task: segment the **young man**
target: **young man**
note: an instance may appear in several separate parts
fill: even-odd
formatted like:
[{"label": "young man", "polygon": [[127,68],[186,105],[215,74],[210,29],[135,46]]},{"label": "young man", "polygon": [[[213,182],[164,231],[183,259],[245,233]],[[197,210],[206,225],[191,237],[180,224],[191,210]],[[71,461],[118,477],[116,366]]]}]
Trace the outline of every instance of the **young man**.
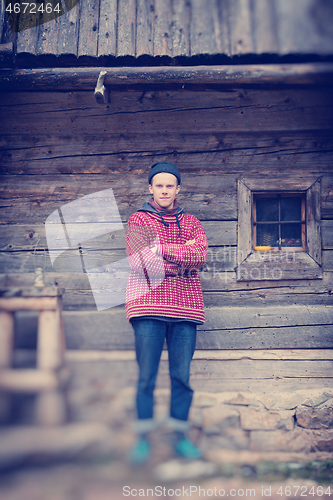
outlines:
[{"label": "young man", "polygon": [[176,196],[180,190],[181,175],[174,163],[160,162],[152,165],[148,178],[151,199],[129,218],[127,229],[127,249],[131,270],[127,288],[126,303],[127,318],[133,325],[135,336],[136,355],[139,368],[139,378],[137,392],[137,415],[136,428],[139,434],[139,438],[132,451],[132,461],[137,463],[146,461],[150,454],[150,444],[147,438],[147,433],[155,427],[153,416],[153,394],[160,358],[165,338],[167,343],[171,384],[171,393],[170,416],[167,423],[175,432],[175,450],[181,455],[188,458],[198,458],[201,452],[186,436],[189,425],[187,420],[193,394],[189,381],[190,364],[195,349],[197,324],[202,324],[205,320],[203,299],[199,271],[200,266],[207,260],[207,238],[199,220],[192,215],[185,214],[182,208],[177,205]]}]

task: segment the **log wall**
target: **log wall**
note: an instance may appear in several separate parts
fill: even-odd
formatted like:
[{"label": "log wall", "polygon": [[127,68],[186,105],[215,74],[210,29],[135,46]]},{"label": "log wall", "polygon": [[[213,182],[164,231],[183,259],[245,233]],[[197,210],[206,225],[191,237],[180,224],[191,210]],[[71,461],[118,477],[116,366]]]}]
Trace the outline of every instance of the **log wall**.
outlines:
[{"label": "log wall", "polygon": [[[3,92],[0,98],[0,157],[2,206],[0,248],[0,286],[32,285],[35,266],[45,267],[47,285],[55,284],[66,289],[64,300],[65,328],[70,348],[129,349],[133,347],[132,330],[125,320],[124,309],[120,307],[104,312],[97,312],[87,276],[83,274],[79,249],[75,248],[57,259],[53,269],[47,251],[44,224],[47,217],[55,210],[79,197],[109,188],[113,190],[124,226],[130,215],[148,198],[147,173],[152,163],[163,160],[175,162],[182,173],[182,187],[178,198],[179,204],[202,221],[210,245],[208,261],[201,275],[208,321],[199,330],[198,347],[202,349],[327,348],[332,347],[333,333],[333,96],[331,88],[313,87],[223,89],[198,87],[193,89],[157,88],[112,90],[110,103],[106,106],[97,105],[92,92]],[[294,182],[304,176],[321,177],[321,203],[323,258],[323,279],[237,282],[235,273],[237,234],[237,182],[240,176],[260,175],[264,178],[289,177]],[[89,250],[96,265],[118,260],[125,256],[124,230],[83,244],[80,251]],[[18,324],[24,326],[22,345],[29,346],[35,319],[18,316]]]}]

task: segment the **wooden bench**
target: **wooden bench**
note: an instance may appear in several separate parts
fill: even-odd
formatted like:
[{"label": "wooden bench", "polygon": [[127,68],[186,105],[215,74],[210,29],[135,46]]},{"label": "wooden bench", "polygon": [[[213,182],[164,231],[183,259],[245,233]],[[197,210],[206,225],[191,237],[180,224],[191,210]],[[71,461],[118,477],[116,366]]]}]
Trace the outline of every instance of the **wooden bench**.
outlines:
[{"label": "wooden bench", "polygon": [[[67,419],[67,408],[64,388],[68,378],[68,371],[65,367],[65,341],[62,314],[62,289],[55,287],[33,288],[12,288],[0,290],[0,407],[3,421],[10,412],[10,393],[16,392],[21,393],[31,393],[37,395],[36,406],[36,423],[48,426],[63,424]],[[13,360],[15,329],[15,319],[14,314],[18,311],[39,311],[37,338],[37,365],[35,369],[27,369],[13,368],[12,364]]]}]

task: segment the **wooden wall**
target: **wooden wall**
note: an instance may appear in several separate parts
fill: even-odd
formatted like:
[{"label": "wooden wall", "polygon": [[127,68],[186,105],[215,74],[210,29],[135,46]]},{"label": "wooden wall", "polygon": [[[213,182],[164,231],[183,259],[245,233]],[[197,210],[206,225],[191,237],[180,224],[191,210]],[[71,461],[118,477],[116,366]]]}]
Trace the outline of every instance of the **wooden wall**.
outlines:
[{"label": "wooden wall", "polygon": [[[207,233],[210,247],[208,260],[202,275],[207,321],[199,330],[198,347],[206,349],[330,348],[333,340],[333,94],[331,88],[268,88],[224,89],[220,88],[164,89],[126,89],[112,92],[110,104],[104,107],[96,104],[92,92],[3,92],[0,97],[0,156],[2,209],[0,247],[0,286],[32,285],[35,266],[45,267],[47,284],[56,284],[67,289],[64,296],[65,326],[70,348],[133,348],[132,329],[126,322],[123,307],[97,313],[87,277],[83,273],[78,248],[57,259],[53,269],[47,253],[44,225],[47,216],[59,207],[80,197],[107,188],[113,189],[123,223],[148,198],[147,173],[152,162],[163,160],[174,161],[184,175],[178,202],[201,220]],[[321,177],[321,202],[323,257],[323,280],[314,280],[237,282],[235,272],[237,233],[237,181],[239,177],[252,175],[268,177],[287,176],[299,177],[308,175]],[[123,231],[113,237],[87,243],[86,248],[100,265],[125,256]],[[26,344],[34,327],[34,319],[18,316],[18,324],[24,325]]]}]

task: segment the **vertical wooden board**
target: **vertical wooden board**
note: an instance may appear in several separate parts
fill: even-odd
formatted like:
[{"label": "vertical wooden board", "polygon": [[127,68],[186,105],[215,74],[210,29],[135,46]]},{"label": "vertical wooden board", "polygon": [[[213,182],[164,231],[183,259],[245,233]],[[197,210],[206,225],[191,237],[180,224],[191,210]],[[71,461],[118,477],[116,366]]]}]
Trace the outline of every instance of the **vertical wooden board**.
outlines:
[{"label": "vertical wooden board", "polygon": [[251,0],[227,0],[228,8],[228,15],[230,31],[230,39],[231,55],[241,55],[255,52],[253,41],[251,15],[252,15]]},{"label": "vertical wooden board", "polygon": [[228,56],[232,55],[231,54],[230,37],[230,32],[228,18],[228,6],[226,0],[217,0],[218,19],[213,22],[219,22],[219,31],[220,37],[221,51],[220,52]]},{"label": "vertical wooden board", "polygon": [[86,56],[84,55],[95,57],[97,56],[97,44],[99,24],[99,0],[81,0],[81,10],[79,27],[78,42],[78,56]]},{"label": "vertical wooden board", "polygon": [[255,51],[257,54],[270,53],[279,53],[278,35],[277,31],[276,16],[275,4],[274,0],[267,0],[263,2],[262,0],[252,0],[253,4],[252,13],[254,44]]},{"label": "vertical wooden board", "polygon": [[[36,55],[37,51],[37,44],[39,29],[39,13],[33,14],[34,13],[27,15],[23,16],[23,15],[19,17],[19,30],[17,34],[17,54],[23,53],[27,53],[31,54]],[[23,28],[29,25],[29,29],[25,29]]]},{"label": "vertical wooden board", "polygon": [[306,215],[307,237],[307,245],[309,254],[317,263],[321,265],[322,259],[321,223],[320,196],[320,178],[306,191]]},{"label": "vertical wooden board", "polygon": [[17,34],[13,32],[8,17],[5,12],[5,4],[3,0],[0,4],[0,42],[3,44],[11,43],[15,43],[16,42]]},{"label": "vertical wooden board", "polygon": [[98,35],[98,56],[111,55],[116,56],[117,28],[117,0],[100,0],[99,26]]},{"label": "vertical wooden board", "polygon": [[251,192],[249,188],[240,180],[238,182],[238,222],[237,231],[238,243],[237,262],[239,266],[244,260],[251,252],[252,248],[252,244],[251,203]]},{"label": "vertical wooden board", "polygon": [[4,23],[5,21],[5,4],[3,0],[0,3],[0,44],[4,43],[3,42]]},{"label": "vertical wooden board", "polygon": [[333,5],[332,1],[304,0],[275,0],[279,41],[281,54],[296,53],[310,53],[331,54],[333,50],[333,41],[331,25],[332,25]]},{"label": "vertical wooden board", "polygon": [[12,357],[14,345],[14,313],[7,311],[0,311],[0,368],[10,368],[12,364]]},{"label": "vertical wooden board", "polygon": [[77,56],[78,52],[78,34],[79,30],[80,16],[81,2],[79,2],[74,8],[70,10],[64,15],[59,18],[59,30],[58,51],[58,55],[67,54],[72,54]]},{"label": "vertical wooden board", "polygon": [[57,18],[44,24],[40,25],[39,30],[37,44],[37,54],[53,54],[57,55],[58,51],[59,32],[60,22],[60,18]]},{"label": "vertical wooden board", "polygon": [[220,28],[218,12],[216,0],[208,0],[204,3],[200,0],[192,0],[191,29],[191,55],[208,54],[215,54],[221,52]]},{"label": "vertical wooden board", "polygon": [[154,56],[163,55],[172,57],[173,42],[172,37],[172,0],[155,0],[155,11],[154,34]]},{"label": "vertical wooden board", "polygon": [[173,2],[172,24],[173,34],[173,57],[180,56],[190,56],[190,16],[191,12],[190,3],[186,0],[178,0]]},{"label": "vertical wooden board", "polygon": [[154,0],[137,0],[136,28],[136,56],[147,55],[153,55],[154,53],[153,39],[154,29],[154,21],[155,11]]},{"label": "vertical wooden board", "polygon": [[134,57],[136,52],[136,41],[135,37],[136,33],[136,0],[122,0],[118,2],[118,12],[117,45],[117,56],[127,56],[129,55]]},{"label": "vertical wooden board", "polygon": [[62,363],[62,347],[58,319],[55,311],[44,310],[39,312],[38,325],[38,334],[37,357],[37,365],[40,370],[53,370],[59,368]]}]

